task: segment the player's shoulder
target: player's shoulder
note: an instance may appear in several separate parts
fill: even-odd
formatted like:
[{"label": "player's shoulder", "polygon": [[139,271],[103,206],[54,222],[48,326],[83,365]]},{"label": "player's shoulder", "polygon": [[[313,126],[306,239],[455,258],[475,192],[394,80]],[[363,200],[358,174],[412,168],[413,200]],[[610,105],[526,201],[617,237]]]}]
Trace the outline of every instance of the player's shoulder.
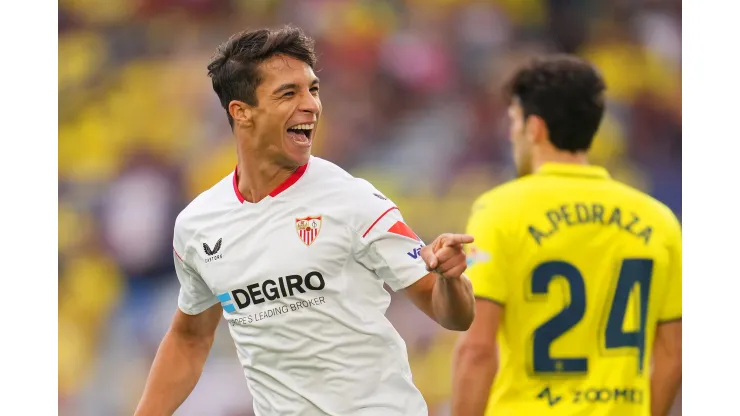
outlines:
[{"label": "player's shoulder", "polygon": [[680,223],[673,210],[664,203],[647,193],[620,181],[612,180],[611,183],[614,188],[615,196],[622,201],[629,202],[632,206],[638,209],[642,215],[648,215],[653,221],[657,221],[663,225],[674,230],[680,230]]},{"label": "player's shoulder", "polygon": [[510,200],[513,198],[518,198],[524,195],[523,191],[532,183],[526,178],[519,178],[510,180],[502,183],[484,192],[476,198],[475,203],[484,203],[490,201]]},{"label": "player's shoulder", "polygon": [[213,220],[241,205],[234,190],[234,176],[232,172],[210,188],[204,191],[197,196],[183,209],[179,213],[175,220],[174,233],[176,243],[185,244],[198,230],[207,225]]},{"label": "player's shoulder", "polygon": [[319,186],[323,187],[332,186],[341,186],[352,180],[353,176],[348,172],[334,163],[322,158],[315,156],[311,156],[306,174],[310,186]]},{"label": "player's shoulder", "polygon": [[530,177],[524,177],[507,181],[488,190],[478,196],[473,202],[471,215],[476,215],[481,217],[494,219],[503,216],[513,215],[520,212],[520,206],[527,204],[527,199],[531,197],[532,193],[530,192],[534,184]]},{"label": "player's shoulder", "polygon": [[356,231],[366,228],[381,215],[398,209],[392,200],[386,196],[371,183],[364,178],[356,177],[332,162],[316,157],[312,157],[310,168],[314,177],[310,186],[316,188],[312,191],[312,195],[320,195],[324,205],[329,206],[352,228]]},{"label": "player's shoulder", "polygon": [[312,185],[324,189],[332,190],[330,194],[326,196],[330,199],[332,204],[339,204],[345,206],[349,206],[355,209],[361,209],[368,206],[386,206],[392,203],[372,184],[363,178],[356,177],[335,164],[324,159],[316,157],[312,157],[311,162],[312,173],[315,173],[315,180],[312,181]]}]

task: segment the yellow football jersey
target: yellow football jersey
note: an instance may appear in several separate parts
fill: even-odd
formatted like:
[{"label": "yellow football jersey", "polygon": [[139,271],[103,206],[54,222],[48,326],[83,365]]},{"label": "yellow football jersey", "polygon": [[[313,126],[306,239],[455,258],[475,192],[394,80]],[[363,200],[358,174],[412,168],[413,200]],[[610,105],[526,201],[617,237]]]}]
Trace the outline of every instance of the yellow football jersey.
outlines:
[{"label": "yellow football jersey", "polygon": [[547,164],[533,174],[498,187],[481,196],[474,205],[467,229],[476,241],[469,249],[469,267],[466,273],[472,281],[475,296],[504,305],[504,312],[498,335],[500,363],[489,400],[487,415],[650,415],[650,372],[651,352],[657,323],[680,319],[682,312],[682,249],[680,224],[670,209],[644,193],[611,179],[606,170],[600,167],[562,164]]}]

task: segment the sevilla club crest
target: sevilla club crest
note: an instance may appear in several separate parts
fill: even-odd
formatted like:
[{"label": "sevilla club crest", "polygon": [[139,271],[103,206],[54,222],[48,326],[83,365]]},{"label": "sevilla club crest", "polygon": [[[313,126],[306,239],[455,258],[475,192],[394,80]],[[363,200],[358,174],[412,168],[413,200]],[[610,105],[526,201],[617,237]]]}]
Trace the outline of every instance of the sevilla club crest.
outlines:
[{"label": "sevilla club crest", "polygon": [[318,235],[320,231],[322,223],[322,216],[317,216],[313,217],[297,218],[296,221],[296,230],[299,237],[308,247],[314,242]]}]

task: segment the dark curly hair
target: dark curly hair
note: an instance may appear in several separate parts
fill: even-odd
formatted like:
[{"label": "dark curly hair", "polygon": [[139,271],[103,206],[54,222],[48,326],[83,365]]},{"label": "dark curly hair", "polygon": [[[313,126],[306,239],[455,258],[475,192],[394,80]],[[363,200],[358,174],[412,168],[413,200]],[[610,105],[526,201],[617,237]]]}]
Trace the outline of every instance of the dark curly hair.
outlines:
[{"label": "dark curly hair", "polygon": [[263,29],[241,32],[234,35],[227,41],[218,47],[216,54],[208,66],[208,74],[212,81],[213,89],[218,96],[222,107],[226,110],[229,123],[233,129],[233,119],[228,112],[228,105],[233,100],[243,101],[251,106],[258,106],[256,91],[262,80],[262,76],[259,70],[259,64],[276,55],[283,55],[292,57],[306,63],[313,69],[316,64],[316,57],[314,49],[315,41],[306,35],[301,29],[289,26],[285,26],[279,29]]},{"label": "dark curly hair", "polygon": [[506,85],[505,92],[509,100],[516,99],[522,107],[524,119],[533,114],[543,119],[548,129],[550,142],[558,149],[572,152],[587,151],[590,147],[603,117],[605,106],[604,94],[606,87],[602,77],[589,62],[570,55],[555,55],[535,59],[530,63],[517,71]]}]

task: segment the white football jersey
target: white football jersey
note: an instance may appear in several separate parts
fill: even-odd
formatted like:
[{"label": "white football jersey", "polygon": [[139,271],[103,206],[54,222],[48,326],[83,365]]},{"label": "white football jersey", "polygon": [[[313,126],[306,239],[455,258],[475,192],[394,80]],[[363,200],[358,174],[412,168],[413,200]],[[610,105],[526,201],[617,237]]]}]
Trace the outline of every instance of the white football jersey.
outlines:
[{"label": "white football jersey", "polygon": [[326,160],[311,156],[309,163],[299,169],[284,183],[257,204],[245,201],[238,191],[235,172],[196,198],[177,218],[174,234],[175,265],[180,284],[179,307],[186,314],[198,314],[220,301],[252,394],[256,415],[413,416],[428,415],[427,407],[421,394],[413,383],[405,343],[384,315],[391,298],[383,286],[385,282],[395,291],[406,288],[428,273],[419,252],[423,243],[404,222],[398,208],[367,181],[355,177]]}]

